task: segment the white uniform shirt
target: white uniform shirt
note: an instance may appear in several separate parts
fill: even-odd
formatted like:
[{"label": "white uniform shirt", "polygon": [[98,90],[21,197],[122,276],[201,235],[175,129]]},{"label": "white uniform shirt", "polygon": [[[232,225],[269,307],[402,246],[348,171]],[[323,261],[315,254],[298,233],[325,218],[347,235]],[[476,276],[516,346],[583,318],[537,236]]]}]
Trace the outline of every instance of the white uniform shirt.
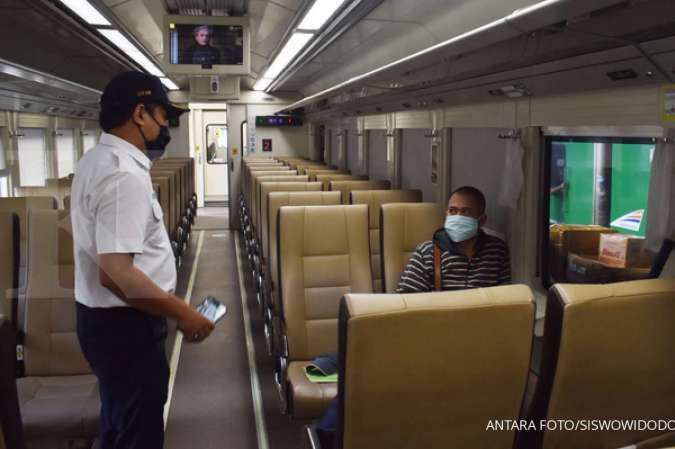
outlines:
[{"label": "white uniform shirt", "polygon": [[127,307],[128,305],[100,283],[97,259],[99,254],[130,253],[134,255],[134,266],[142,271],[161,288],[166,291],[174,291],[176,282],[175,263],[167,231],[164,225],[162,209],[155,196],[149,173],[151,162],[146,155],[130,143],[113,135],[104,133],[98,145],[87,152],[77,164],[71,192],[71,215],[73,231],[75,271],[75,300],[89,307]]}]

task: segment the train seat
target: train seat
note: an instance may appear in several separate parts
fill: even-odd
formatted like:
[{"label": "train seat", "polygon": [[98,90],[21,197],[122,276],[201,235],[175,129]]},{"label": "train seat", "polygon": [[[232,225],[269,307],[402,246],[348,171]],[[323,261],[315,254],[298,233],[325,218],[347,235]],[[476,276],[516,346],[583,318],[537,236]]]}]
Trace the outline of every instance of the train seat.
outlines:
[{"label": "train seat", "polygon": [[0,198],[0,212],[10,212],[14,213],[18,216],[19,224],[19,264],[18,295],[19,299],[18,310],[18,320],[21,320],[23,315],[23,303],[21,300],[25,288],[27,275],[28,233],[28,215],[31,210],[44,209],[56,210],[58,206],[57,200],[53,197],[49,196],[36,196],[32,197],[24,197]]},{"label": "train seat", "polygon": [[0,391],[2,391],[2,399],[0,402],[0,448],[21,449],[26,449],[22,424],[21,420],[15,376],[16,348],[16,331],[15,327],[11,325],[8,318],[0,316]]},{"label": "train seat", "polygon": [[383,204],[392,203],[418,203],[422,201],[422,192],[419,190],[370,190],[366,191],[355,191],[351,192],[351,204],[367,204],[369,209],[370,248],[371,254],[371,268],[373,276],[373,292],[383,292],[382,270],[380,255],[380,209]]},{"label": "train seat", "polygon": [[0,212],[0,241],[2,244],[0,251],[0,317],[4,316],[8,322],[16,326],[16,320],[19,277],[19,246],[20,242],[19,229],[19,220],[18,215],[12,212]]},{"label": "train seat", "polygon": [[[618,420],[671,419],[675,418],[675,359],[672,352],[675,330],[671,320],[675,313],[675,279],[651,279],[599,285],[556,284],[548,291],[540,372],[532,404],[527,414],[534,419],[560,419],[575,420],[609,418]],[[675,433],[634,429],[610,430],[604,431],[545,431],[541,433],[527,434],[520,447],[549,449],[562,447],[570,449],[585,448],[612,449],[635,445],[646,440],[670,438],[670,443],[675,442]]]},{"label": "train seat", "polygon": [[65,210],[70,210],[71,198],[70,194],[63,197],[64,209]]},{"label": "train seat", "polygon": [[[266,181],[260,182],[260,206],[259,210],[260,214],[260,231],[259,236],[262,249],[262,259],[264,263],[268,262],[270,257],[268,252],[269,236],[269,224],[270,220],[268,214],[268,208],[269,194],[272,192],[298,192],[321,191],[321,184],[316,182],[277,181]],[[276,233],[276,228],[272,228],[274,229]]]},{"label": "train seat", "polygon": [[288,167],[283,166],[284,170],[255,170],[250,173],[247,189],[247,202],[252,223],[255,223],[256,209],[255,211],[257,192],[255,191],[256,185],[256,179],[260,177],[275,176],[296,176],[300,174],[295,170],[288,170]]},{"label": "train seat", "polygon": [[319,172],[315,176],[316,181],[322,182],[322,190],[328,191],[330,187],[330,181],[342,181],[353,180],[368,181],[368,175],[353,175],[337,173],[325,173]]},{"label": "train seat", "polygon": [[444,208],[435,203],[410,203],[406,204],[385,204],[381,207],[380,218],[380,240],[383,286],[385,293],[394,293],[397,289],[400,277],[417,245],[432,238],[434,232],[443,226],[443,221],[445,214]]},{"label": "train seat", "polygon": [[[409,295],[387,294],[374,295],[346,294],[340,306],[337,447],[355,449],[378,447],[397,449],[416,447],[483,447],[512,449],[515,431],[491,432],[485,430],[486,424],[495,419],[518,419],[526,386],[535,309],[532,292],[523,284],[455,292],[438,292]],[[492,367],[488,373],[484,370],[486,366]]]},{"label": "train seat", "polygon": [[29,216],[29,259],[25,306],[26,310],[21,328],[24,334],[24,363],[26,377],[16,379],[26,440],[50,438],[77,439],[94,439],[97,433],[100,407],[97,381],[81,351],[76,331],[76,316],[74,296],[74,265],[72,232],[69,213],[62,210],[32,210]]},{"label": "train seat", "polygon": [[253,172],[251,179],[251,191],[250,189],[251,201],[250,206],[252,222],[256,231],[260,225],[259,214],[260,209],[259,198],[260,189],[259,191],[259,179],[264,178],[265,182],[274,181],[274,178],[287,178],[291,176],[304,176],[301,178],[295,178],[296,181],[307,182],[308,178],[303,175],[298,175],[297,171],[293,170],[288,170],[283,172],[270,172],[266,171],[262,172]]},{"label": "train seat", "polygon": [[[340,205],[340,195],[336,192],[321,192],[319,183],[307,183],[303,186],[295,182],[293,188],[299,190],[271,191],[267,194],[267,203],[265,217],[264,233],[265,239],[263,246],[264,256],[267,262],[265,266],[266,271],[264,279],[265,283],[264,289],[265,309],[265,332],[270,350],[279,349],[273,342],[278,340],[277,332],[281,329],[278,320],[280,313],[280,303],[276,298],[279,274],[278,269],[278,218],[280,208],[286,206],[305,206]],[[288,189],[289,186],[279,186],[279,188]],[[306,191],[298,191],[305,187]]]},{"label": "train seat", "polygon": [[329,190],[334,191],[340,191],[342,194],[342,204],[349,204],[350,193],[355,190],[390,190],[390,182],[385,180],[383,181],[357,180],[343,180],[341,181],[330,181],[329,186]]},{"label": "train seat", "polygon": [[296,169],[300,174],[306,174],[307,170],[311,169],[330,170],[331,167],[319,162],[303,162],[299,163],[290,165],[292,169]]},{"label": "train seat", "polygon": [[350,175],[350,172],[348,171],[337,169],[330,169],[321,167],[319,168],[308,168],[305,170],[307,175],[310,177],[310,181],[316,181],[316,175],[324,175],[333,174],[337,175],[339,174],[346,175]]},{"label": "train seat", "polygon": [[39,209],[58,209],[57,201],[54,197],[48,196],[35,196],[33,197],[24,197],[0,198],[0,212],[12,212],[18,215],[20,228],[20,264],[23,269],[26,265],[27,244],[28,234],[27,226],[28,220],[28,214],[30,210]]},{"label": "train seat", "polygon": [[661,278],[675,278],[675,250],[671,251],[659,276]]},{"label": "train seat", "polygon": [[372,293],[368,239],[368,211],[366,205],[336,206],[286,206],[279,210],[279,262],[280,272],[279,287],[282,310],[282,354],[279,361],[278,386],[292,416],[296,418],[310,418],[319,416],[337,390],[335,384],[327,383],[316,384],[309,381],[304,374],[306,364],[320,354],[337,351],[337,322],[339,301],[344,294],[352,292]]},{"label": "train seat", "polygon": [[471,290],[400,295],[396,294],[380,295],[346,294],[341,304],[339,326],[339,409],[337,439],[339,448],[360,449],[383,447],[390,449],[427,448],[512,448],[516,431],[486,432],[486,424],[495,419],[518,419],[527,381],[535,315],[534,295],[525,284]]}]

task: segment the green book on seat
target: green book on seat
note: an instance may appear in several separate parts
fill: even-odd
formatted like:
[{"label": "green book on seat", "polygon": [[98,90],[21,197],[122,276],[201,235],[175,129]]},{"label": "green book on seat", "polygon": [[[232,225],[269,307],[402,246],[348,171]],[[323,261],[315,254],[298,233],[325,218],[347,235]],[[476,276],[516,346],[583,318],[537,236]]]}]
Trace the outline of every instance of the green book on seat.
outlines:
[{"label": "green book on seat", "polygon": [[305,367],[305,373],[309,381],[313,383],[329,383],[338,381],[338,374],[336,373],[328,375],[325,375],[320,369],[315,366],[311,364]]}]

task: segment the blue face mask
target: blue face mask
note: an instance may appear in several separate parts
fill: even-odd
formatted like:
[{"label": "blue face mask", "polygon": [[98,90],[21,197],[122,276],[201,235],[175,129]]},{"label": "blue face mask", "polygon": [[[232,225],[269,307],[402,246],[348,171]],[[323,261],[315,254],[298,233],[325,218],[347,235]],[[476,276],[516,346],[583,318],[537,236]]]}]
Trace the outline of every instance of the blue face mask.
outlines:
[{"label": "blue face mask", "polygon": [[478,231],[478,220],[472,217],[460,215],[447,215],[445,222],[445,228],[446,232],[452,241],[458,243],[468,240],[476,236]]}]

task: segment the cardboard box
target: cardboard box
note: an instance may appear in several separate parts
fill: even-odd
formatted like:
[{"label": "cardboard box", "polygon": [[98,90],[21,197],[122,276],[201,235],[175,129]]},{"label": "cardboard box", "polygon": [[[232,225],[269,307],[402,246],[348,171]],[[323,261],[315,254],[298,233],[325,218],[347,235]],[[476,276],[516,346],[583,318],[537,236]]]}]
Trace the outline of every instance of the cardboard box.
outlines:
[{"label": "cardboard box", "polygon": [[613,229],[596,225],[583,225],[555,224],[550,227],[549,268],[551,276],[554,282],[563,282],[566,278],[568,259],[567,261],[568,253],[585,254],[598,254],[600,234],[607,233],[615,233]]},{"label": "cardboard box", "polygon": [[643,258],[644,238],[622,234],[604,234],[600,236],[598,256],[598,260],[608,266],[620,268],[631,268],[643,266]]},{"label": "cardboard box", "polygon": [[606,233],[615,233],[616,231],[610,228],[597,225],[583,225],[555,224],[550,227],[550,240],[553,245],[561,246],[568,252],[573,252],[579,254],[598,254],[600,235]]},{"label": "cardboard box", "polygon": [[601,284],[626,281],[644,279],[648,278],[650,270],[648,267],[632,268],[618,268],[608,266],[598,260],[598,256],[594,255],[582,255],[571,253],[568,256],[566,281],[574,283],[590,283]]}]

